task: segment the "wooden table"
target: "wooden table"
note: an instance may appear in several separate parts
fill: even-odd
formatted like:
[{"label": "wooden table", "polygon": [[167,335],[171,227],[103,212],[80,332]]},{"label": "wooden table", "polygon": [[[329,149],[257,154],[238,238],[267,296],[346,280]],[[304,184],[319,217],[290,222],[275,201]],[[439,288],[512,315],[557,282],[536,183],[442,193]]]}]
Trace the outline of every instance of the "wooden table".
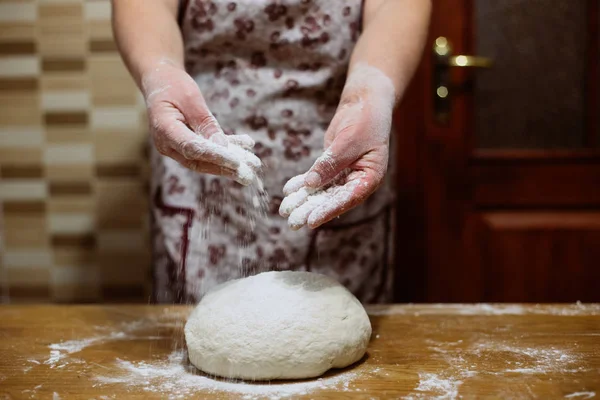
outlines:
[{"label": "wooden table", "polygon": [[367,357],[358,365],[328,374],[322,379],[291,383],[253,384],[215,380],[198,373],[187,363],[181,329],[191,308],[182,306],[0,306],[0,398],[90,399],[127,398],[275,399],[282,398],[354,399],[495,398],[583,399],[600,398],[600,305],[402,305],[368,307],[374,330]]}]

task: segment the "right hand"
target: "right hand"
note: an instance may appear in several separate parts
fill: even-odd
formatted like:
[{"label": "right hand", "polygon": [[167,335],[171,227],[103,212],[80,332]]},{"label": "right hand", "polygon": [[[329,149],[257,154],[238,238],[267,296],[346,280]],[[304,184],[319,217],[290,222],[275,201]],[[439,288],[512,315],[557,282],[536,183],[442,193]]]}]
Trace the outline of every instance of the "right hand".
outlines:
[{"label": "right hand", "polygon": [[248,135],[225,135],[215,118],[209,110],[195,81],[181,67],[170,61],[164,59],[142,78],[142,89],[147,107],[152,138],[157,149],[160,153],[175,160],[185,167],[198,172],[228,177],[244,185],[248,185],[254,181],[256,171],[262,166],[260,159],[251,152],[254,142]]}]

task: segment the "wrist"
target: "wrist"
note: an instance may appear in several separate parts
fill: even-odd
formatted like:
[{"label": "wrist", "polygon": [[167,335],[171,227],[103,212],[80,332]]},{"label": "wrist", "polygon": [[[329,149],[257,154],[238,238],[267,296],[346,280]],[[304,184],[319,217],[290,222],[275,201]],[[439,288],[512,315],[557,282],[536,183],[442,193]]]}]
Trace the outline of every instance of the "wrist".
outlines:
[{"label": "wrist", "polygon": [[168,70],[174,70],[177,72],[181,72],[185,73],[185,69],[182,63],[166,57],[158,57],[144,63],[140,70],[139,77],[140,75],[140,88],[144,97],[148,98],[152,93],[168,84],[162,77],[169,73]]},{"label": "wrist", "polygon": [[356,64],[352,67],[343,90],[341,97],[341,104],[356,104],[362,102],[364,103],[375,104],[380,108],[392,110],[395,106],[397,97],[395,87],[391,79],[379,69],[362,62]]}]

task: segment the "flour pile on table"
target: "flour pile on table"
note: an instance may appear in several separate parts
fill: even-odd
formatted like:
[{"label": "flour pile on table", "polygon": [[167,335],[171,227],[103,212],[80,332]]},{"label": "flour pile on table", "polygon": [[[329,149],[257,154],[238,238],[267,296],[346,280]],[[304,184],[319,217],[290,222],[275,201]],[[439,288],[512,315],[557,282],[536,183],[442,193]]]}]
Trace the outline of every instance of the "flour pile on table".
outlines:
[{"label": "flour pile on table", "polygon": [[124,360],[117,360],[117,365],[120,369],[121,374],[114,376],[103,376],[97,378],[101,385],[118,384],[123,384],[136,390],[142,389],[148,392],[166,395],[170,398],[186,398],[197,393],[226,393],[237,394],[243,399],[278,399],[309,394],[317,390],[329,389],[338,392],[349,391],[351,382],[359,376],[359,372],[353,371],[347,371],[319,379],[287,383],[248,383],[233,380],[229,381],[213,379],[203,375],[198,375],[195,369],[187,363],[187,353],[182,350],[174,350],[167,360],[151,362],[132,362]]}]

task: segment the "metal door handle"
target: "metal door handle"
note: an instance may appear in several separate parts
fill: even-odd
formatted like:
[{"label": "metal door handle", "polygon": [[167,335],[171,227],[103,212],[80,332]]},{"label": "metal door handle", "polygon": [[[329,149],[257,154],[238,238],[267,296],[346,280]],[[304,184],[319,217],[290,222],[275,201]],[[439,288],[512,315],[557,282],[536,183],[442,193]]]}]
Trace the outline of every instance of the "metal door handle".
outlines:
[{"label": "metal door handle", "polygon": [[494,62],[489,58],[476,56],[462,55],[452,55],[452,46],[446,37],[441,36],[436,39],[434,43],[433,51],[434,69],[433,67],[434,111],[435,117],[438,122],[443,123],[448,122],[450,113],[451,99],[450,77],[449,70],[450,67],[468,68],[491,68]]}]

